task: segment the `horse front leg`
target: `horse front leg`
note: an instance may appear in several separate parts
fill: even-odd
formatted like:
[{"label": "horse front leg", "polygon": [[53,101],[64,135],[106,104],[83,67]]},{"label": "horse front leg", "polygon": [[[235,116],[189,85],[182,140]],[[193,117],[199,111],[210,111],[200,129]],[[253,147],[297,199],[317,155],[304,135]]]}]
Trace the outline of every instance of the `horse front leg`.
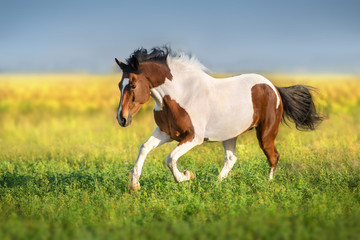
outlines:
[{"label": "horse front leg", "polygon": [[171,171],[173,175],[176,182],[180,182],[188,180],[193,179],[195,178],[194,174],[191,171],[185,170],[182,172],[179,171],[176,163],[178,159],[179,158],[194,147],[201,144],[203,142],[193,139],[192,141],[182,142],[180,142],[178,146],[167,156],[167,165]]},{"label": "horse front leg", "polygon": [[171,141],[171,140],[170,136],[163,132],[157,127],[153,133],[146,142],[144,142],[141,146],[139,150],[139,153],[134,167],[131,173],[130,186],[130,190],[136,191],[136,190],[140,188],[139,180],[144,162],[148,153],[155,148],[163,144]]}]

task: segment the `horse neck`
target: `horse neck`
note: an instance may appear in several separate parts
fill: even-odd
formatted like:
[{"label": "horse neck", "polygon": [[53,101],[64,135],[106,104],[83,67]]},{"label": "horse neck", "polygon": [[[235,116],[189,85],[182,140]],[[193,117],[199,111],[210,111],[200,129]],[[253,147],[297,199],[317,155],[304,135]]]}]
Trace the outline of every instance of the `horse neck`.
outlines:
[{"label": "horse neck", "polygon": [[144,62],[146,63],[142,63],[142,68],[144,69],[144,73],[149,83],[151,89],[157,87],[161,85],[165,82],[166,79],[172,80],[173,77],[168,66],[160,63],[154,62]]},{"label": "horse neck", "polygon": [[171,63],[169,66],[171,73],[172,79],[167,79],[160,85],[151,89],[151,95],[156,103],[155,110],[161,110],[164,96],[168,95],[172,99],[179,100],[184,98],[188,98],[196,92],[197,93],[209,91],[209,87],[211,82],[212,77],[207,74],[199,68],[184,65],[180,65],[173,66]]},{"label": "horse neck", "polygon": [[180,62],[180,63],[174,62],[176,63],[170,63],[169,67],[173,76],[173,81],[170,81],[173,83],[175,90],[186,91],[198,92],[204,90],[208,87],[211,82],[212,77],[203,71],[200,67]]}]

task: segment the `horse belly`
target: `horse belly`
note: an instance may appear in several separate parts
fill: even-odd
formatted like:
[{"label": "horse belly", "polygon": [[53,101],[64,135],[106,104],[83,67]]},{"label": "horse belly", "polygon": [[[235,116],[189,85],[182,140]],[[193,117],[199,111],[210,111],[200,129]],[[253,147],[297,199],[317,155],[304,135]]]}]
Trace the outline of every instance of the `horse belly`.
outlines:
[{"label": "horse belly", "polygon": [[253,122],[253,118],[254,112],[252,100],[251,95],[251,91],[247,91],[249,92],[245,94],[236,94],[232,100],[227,99],[227,104],[224,104],[226,101],[220,104],[215,104],[212,108],[212,113],[207,126],[205,136],[211,141],[222,141],[233,138],[243,133],[248,130],[251,126]]}]

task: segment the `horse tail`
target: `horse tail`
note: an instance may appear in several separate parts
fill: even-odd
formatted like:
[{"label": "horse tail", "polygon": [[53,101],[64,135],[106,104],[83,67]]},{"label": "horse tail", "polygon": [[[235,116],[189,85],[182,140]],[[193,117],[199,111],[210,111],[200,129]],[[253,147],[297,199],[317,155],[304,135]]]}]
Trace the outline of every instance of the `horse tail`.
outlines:
[{"label": "horse tail", "polygon": [[323,117],[317,113],[313,100],[311,93],[311,91],[317,90],[314,88],[309,86],[299,85],[293,85],[295,86],[283,87],[276,87],[281,97],[283,105],[283,115],[282,119],[287,126],[286,120],[289,120],[295,123],[297,129],[302,131],[307,130],[313,130],[323,121]]}]

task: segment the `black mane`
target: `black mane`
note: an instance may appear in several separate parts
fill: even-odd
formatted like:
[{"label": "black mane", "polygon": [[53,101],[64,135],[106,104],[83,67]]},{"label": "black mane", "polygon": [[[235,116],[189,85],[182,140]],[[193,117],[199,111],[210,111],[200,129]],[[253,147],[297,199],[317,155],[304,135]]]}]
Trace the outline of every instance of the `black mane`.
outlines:
[{"label": "black mane", "polygon": [[166,47],[157,47],[151,49],[149,53],[148,50],[144,48],[140,48],[134,51],[126,61],[128,66],[133,66],[135,65],[134,61],[138,61],[138,63],[140,63],[150,61],[154,61],[167,65],[167,57],[170,53],[171,52],[170,48]]}]

